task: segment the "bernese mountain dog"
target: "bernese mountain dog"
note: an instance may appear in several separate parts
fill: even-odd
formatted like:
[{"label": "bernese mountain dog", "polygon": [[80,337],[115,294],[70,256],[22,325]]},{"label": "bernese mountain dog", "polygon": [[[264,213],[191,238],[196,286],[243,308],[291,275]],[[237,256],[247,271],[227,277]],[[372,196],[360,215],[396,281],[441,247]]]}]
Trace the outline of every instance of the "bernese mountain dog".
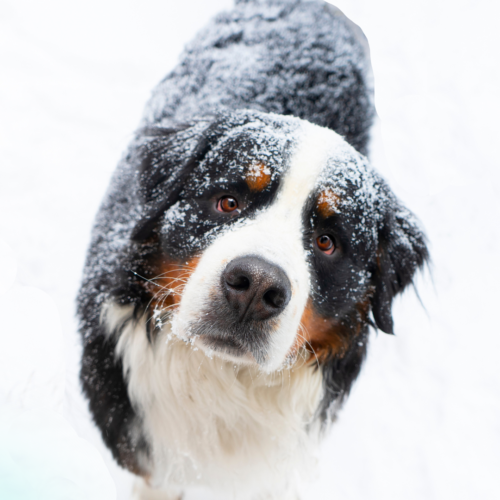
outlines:
[{"label": "bernese mountain dog", "polygon": [[320,0],[237,0],[234,9],[219,15],[187,47],[178,65],[154,90],[139,128],[116,171],[96,219],[77,306],[83,346],[81,380],[94,420],[118,463],[138,476],[135,498],[178,498],[186,487],[199,485],[236,499],[296,498],[295,479],[306,471],[318,443],[355,381],[365,356],[370,326],[392,334],[391,302],[409,283],[428,257],[424,235],[413,215],[405,208],[366,159],[374,110],[368,48],[362,32],[336,8]]}]

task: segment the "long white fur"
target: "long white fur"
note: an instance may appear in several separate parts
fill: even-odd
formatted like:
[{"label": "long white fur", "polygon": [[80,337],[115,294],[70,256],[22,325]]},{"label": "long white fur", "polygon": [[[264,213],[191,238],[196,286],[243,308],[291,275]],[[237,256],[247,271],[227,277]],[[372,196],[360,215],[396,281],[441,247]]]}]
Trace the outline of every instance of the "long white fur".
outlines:
[{"label": "long white fur", "polygon": [[[293,476],[314,463],[313,456],[320,429],[316,413],[323,394],[321,371],[308,361],[304,350],[293,365],[286,365],[287,355],[299,332],[300,322],[310,291],[310,279],[302,238],[302,209],[332,151],[344,143],[336,133],[304,122],[303,139],[295,153],[274,204],[253,220],[223,234],[207,249],[185,287],[179,307],[172,320],[164,326],[152,344],[147,340],[145,318],[133,321],[131,308],[107,303],[102,318],[109,332],[121,331],[115,354],[122,359],[130,397],[141,418],[152,453],[148,468],[151,474],[150,483],[155,487],[181,489],[189,485],[207,485],[236,499],[283,498],[293,495]],[[246,254],[258,255],[281,266],[289,277],[292,287],[292,299],[280,317],[280,324],[273,336],[269,357],[260,365],[248,359],[235,360],[214,356],[190,337],[190,328],[198,321],[203,321],[203,311],[219,282],[221,272],[230,260]]]},{"label": "long white fur", "polygon": [[[314,418],[323,392],[321,372],[308,363],[306,357],[299,359],[294,366],[271,374],[264,373],[257,365],[238,365],[216,357],[210,358],[201,350],[171,334],[170,329],[165,327],[151,346],[147,338],[144,318],[137,321],[126,321],[119,338],[116,353],[122,359],[130,398],[143,420],[143,426],[152,449],[152,461],[145,466],[150,470],[152,486],[163,488],[181,488],[190,485],[204,485],[229,494],[232,498],[255,499],[264,492],[268,498],[281,498],[291,487],[290,474],[311,464],[316,441],[319,436],[319,426]],[[110,332],[124,322],[124,311],[131,318],[133,309],[111,303],[106,306],[104,321]]]}]

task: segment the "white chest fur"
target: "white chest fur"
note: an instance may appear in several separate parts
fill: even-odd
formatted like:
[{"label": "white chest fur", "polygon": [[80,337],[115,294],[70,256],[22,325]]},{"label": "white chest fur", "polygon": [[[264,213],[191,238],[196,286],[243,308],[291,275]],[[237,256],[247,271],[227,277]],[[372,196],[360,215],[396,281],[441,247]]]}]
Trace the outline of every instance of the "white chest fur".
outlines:
[{"label": "white chest fur", "polygon": [[128,321],[132,313],[132,308],[108,304],[104,312],[104,321],[109,331],[124,323],[115,353],[122,359],[129,393],[132,403],[143,420],[143,429],[150,444],[152,453],[148,468],[151,472],[151,482],[156,485],[181,488],[190,485],[204,485],[230,493],[233,498],[254,498],[263,493],[268,497],[279,496],[290,487],[294,476],[311,466],[319,432],[319,423],[315,416],[323,393],[321,372],[299,357],[294,366],[266,375],[255,366],[238,366],[216,357],[210,358],[203,352],[172,335],[166,326],[152,344],[147,339],[144,320]]}]

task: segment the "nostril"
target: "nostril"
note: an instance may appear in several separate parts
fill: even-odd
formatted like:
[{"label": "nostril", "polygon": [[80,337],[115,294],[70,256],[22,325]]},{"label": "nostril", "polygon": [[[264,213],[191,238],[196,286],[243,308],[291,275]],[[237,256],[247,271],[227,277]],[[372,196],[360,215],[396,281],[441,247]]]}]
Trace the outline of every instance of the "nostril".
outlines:
[{"label": "nostril", "polygon": [[226,283],[233,288],[239,290],[245,290],[249,289],[250,285],[250,281],[246,276],[242,275],[238,275],[236,276],[232,276],[226,277]]},{"label": "nostril", "polygon": [[280,290],[272,289],[265,293],[263,297],[263,301],[268,305],[275,308],[281,308],[285,305],[286,297]]}]

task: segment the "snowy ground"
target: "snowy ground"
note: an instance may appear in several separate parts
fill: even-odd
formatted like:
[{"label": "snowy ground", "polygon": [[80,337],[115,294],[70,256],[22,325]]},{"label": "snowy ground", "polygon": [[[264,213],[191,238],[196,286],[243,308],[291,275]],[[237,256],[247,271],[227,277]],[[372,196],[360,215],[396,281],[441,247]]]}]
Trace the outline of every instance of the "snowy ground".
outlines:
[{"label": "snowy ground", "polygon": [[[500,175],[497,151],[500,76],[497,51],[500,41],[494,2],[483,0],[401,2],[397,0],[340,0],[334,3],[364,30],[370,42],[380,123],[374,147],[374,160],[395,191],[421,219],[428,235],[433,262],[432,271],[417,281],[424,308],[411,291],[395,303],[396,336],[373,335],[368,361],[322,452],[318,478],[304,488],[303,499],[368,500],[500,499],[500,369],[500,328],[495,315],[498,310],[500,271],[500,205],[498,198]],[[91,423],[77,381],[79,349],[74,317],[74,303],[92,221],[110,176],[139,119],[150,90],[174,64],[182,47],[212,14],[231,5],[231,0],[141,0],[89,0],[80,3],[57,0],[0,0],[0,295],[0,458],[0,499],[83,500],[128,499],[132,478],[115,465]],[[206,498],[197,492],[186,499]]]}]

